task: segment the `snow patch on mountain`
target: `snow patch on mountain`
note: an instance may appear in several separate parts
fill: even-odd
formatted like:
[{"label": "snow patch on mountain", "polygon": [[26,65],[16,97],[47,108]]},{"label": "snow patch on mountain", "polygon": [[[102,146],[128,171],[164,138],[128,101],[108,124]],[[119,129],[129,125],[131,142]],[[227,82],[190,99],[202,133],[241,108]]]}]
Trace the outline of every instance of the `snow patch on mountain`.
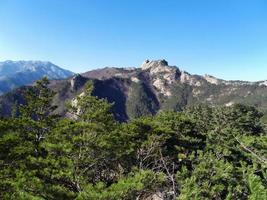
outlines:
[{"label": "snow patch on mountain", "polygon": [[64,79],[69,77],[73,75],[72,71],[65,70],[54,64],[50,62],[36,61],[11,61],[9,60],[4,62],[0,62],[0,94],[7,92],[17,87],[30,84],[46,76],[50,79]]}]

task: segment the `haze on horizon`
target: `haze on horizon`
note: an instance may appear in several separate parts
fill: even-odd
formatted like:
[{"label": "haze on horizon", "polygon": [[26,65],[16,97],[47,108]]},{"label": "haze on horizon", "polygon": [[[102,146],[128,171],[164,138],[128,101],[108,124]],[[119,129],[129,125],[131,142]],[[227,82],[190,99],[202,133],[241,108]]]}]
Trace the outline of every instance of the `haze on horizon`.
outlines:
[{"label": "haze on horizon", "polygon": [[83,72],[93,69],[107,66],[128,67],[138,67],[146,59],[166,59],[170,65],[176,65],[180,68],[194,74],[209,74],[227,80],[243,80],[254,81],[267,79],[267,2],[263,0],[235,0],[217,1],[207,0],[199,1],[195,0],[183,1],[168,0],[164,1],[154,0],[141,1],[103,0],[78,0],[74,1],[68,0],[64,1],[56,0],[0,0],[0,61],[9,60],[39,60],[50,61],[60,66],[75,72]]}]

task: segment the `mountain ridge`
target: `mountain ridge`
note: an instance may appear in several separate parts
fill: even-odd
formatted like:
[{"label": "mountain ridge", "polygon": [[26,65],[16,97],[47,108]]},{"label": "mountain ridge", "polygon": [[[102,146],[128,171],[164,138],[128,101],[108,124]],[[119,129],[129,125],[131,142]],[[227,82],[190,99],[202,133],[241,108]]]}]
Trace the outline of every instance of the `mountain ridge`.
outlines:
[{"label": "mountain ridge", "polygon": [[[147,64],[149,65],[152,66],[156,63],[158,63],[158,65],[162,65],[163,62],[164,63],[163,66],[169,66],[167,61],[164,59],[154,60],[150,60],[146,59],[141,66],[137,67],[106,67],[89,70],[89,71],[81,73],[80,74],[86,77],[103,78],[99,73],[113,73],[110,71],[121,71],[119,70],[128,71],[134,71],[138,69],[142,69],[142,65],[143,66],[143,70],[146,70],[144,66],[146,62],[151,64]],[[174,65],[170,67],[174,67],[181,71],[183,73],[192,76],[197,76],[202,77],[211,83],[216,84],[215,82],[213,83],[211,79],[213,79],[219,83],[230,84],[242,84],[240,83],[247,84],[256,84],[267,85],[267,79],[265,80],[252,81],[242,80],[234,79],[236,80],[227,80],[220,78],[217,77],[211,74],[206,74],[202,75],[194,74],[187,72],[187,71],[180,68],[175,65]],[[110,76],[111,75],[107,76],[104,78],[112,77]],[[149,68],[148,66],[147,69]]]},{"label": "mountain ridge", "polygon": [[[87,72],[75,75],[67,79],[61,80],[51,80],[50,87],[56,92],[55,103],[59,108],[58,112],[63,115],[67,115],[65,105],[65,101],[71,101],[82,92],[87,81],[93,81],[94,87],[93,95],[107,99],[109,102],[114,103],[113,112],[116,118],[120,121],[124,121],[144,115],[153,115],[162,110],[173,110],[178,111],[184,109],[185,107],[200,104],[206,104],[212,106],[230,106],[237,103],[242,103],[258,107],[263,112],[267,115],[267,86],[266,81],[251,82],[245,81],[227,81],[208,75],[201,76],[188,73],[175,66],[170,66],[166,60],[155,60],[151,61],[147,60],[138,68],[105,68],[92,70]],[[0,98],[0,114],[7,116],[11,111],[12,102],[21,98],[19,92],[13,91],[13,95],[9,93]]]},{"label": "mountain ridge", "polygon": [[8,61],[0,62],[0,94],[3,94],[13,89],[21,86],[30,84],[39,79],[45,76],[46,76],[50,79],[63,79],[68,77],[74,74],[73,72],[63,69],[56,65],[48,61],[16,61],[6,60]]}]

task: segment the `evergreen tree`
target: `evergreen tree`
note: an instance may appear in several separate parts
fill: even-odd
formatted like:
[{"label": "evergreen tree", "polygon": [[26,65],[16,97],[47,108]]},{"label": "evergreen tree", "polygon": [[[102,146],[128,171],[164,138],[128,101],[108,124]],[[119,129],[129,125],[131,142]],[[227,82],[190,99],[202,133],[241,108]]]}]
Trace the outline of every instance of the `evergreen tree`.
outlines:
[{"label": "evergreen tree", "polygon": [[19,116],[16,118],[8,119],[6,123],[6,127],[0,137],[1,148],[5,148],[1,153],[1,161],[3,168],[1,174],[9,178],[4,180],[11,191],[4,191],[1,196],[5,199],[31,198],[34,196],[41,198],[43,194],[44,187],[42,173],[42,160],[45,157],[46,153],[42,147],[41,144],[58,120],[57,116],[52,114],[55,108],[51,105],[54,93],[48,88],[49,81],[46,77],[41,80],[36,82],[36,84],[25,92],[24,97],[27,103],[24,105],[19,106]]},{"label": "evergreen tree", "polygon": [[178,113],[166,111],[153,116],[143,117],[119,124],[115,121],[111,112],[112,106],[105,100],[92,96],[93,86],[92,82],[88,83],[85,90],[71,102],[69,108],[72,118],[61,118],[55,114],[53,103],[54,92],[49,89],[49,81],[44,78],[28,89],[24,95],[26,104],[17,106],[16,114],[11,118],[0,118],[0,199],[73,200],[97,199],[108,200],[113,199],[130,200],[138,199],[142,200],[152,199],[156,196],[167,199],[211,199],[218,200],[225,199],[229,200],[235,199],[256,200],[267,199],[266,187],[267,145],[267,136],[261,121],[262,114],[252,107],[237,104],[231,107],[210,107],[201,105],[189,108]]}]

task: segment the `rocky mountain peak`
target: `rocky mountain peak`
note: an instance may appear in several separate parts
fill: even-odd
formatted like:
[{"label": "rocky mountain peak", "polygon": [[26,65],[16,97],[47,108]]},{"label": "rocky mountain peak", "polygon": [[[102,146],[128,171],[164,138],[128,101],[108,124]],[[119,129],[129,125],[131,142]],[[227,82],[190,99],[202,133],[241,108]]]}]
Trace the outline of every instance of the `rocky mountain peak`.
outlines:
[{"label": "rocky mountain peak", "polygon": [[175,75],[176,73],[180,74],[180,70],[175,66],[169,66],[167,61],[163,59],[164,60],[155,60],[151,61],[147,60],[141,65],[141,70],[145,71],[149,71],[151,75],[162,74],[171,74],[171,73]]},{"label": "rocky mountain peak", "polygon": [[145,60],[143,64],[141,65],[141,69],[143,70],[147,70],[153,68],[164,67],[168,67],[168,63],[167,61],[163,59],[164,60],[155,60],[149,61],[151,60]]},{"label": "rocky mountain peak", "polygon": [[147,71],[149,74],[151,78],[152,84],[158,91],[159,92],[165,96],[171,96],[171,93],[169,85],[170,85],[177,81],[178,80],[181,73],[179,69],[175,66],[169,66],[167,61],[165,60],[158,60],[152,61],[146,60],[141,66],[141,70],[143,71]]}]

